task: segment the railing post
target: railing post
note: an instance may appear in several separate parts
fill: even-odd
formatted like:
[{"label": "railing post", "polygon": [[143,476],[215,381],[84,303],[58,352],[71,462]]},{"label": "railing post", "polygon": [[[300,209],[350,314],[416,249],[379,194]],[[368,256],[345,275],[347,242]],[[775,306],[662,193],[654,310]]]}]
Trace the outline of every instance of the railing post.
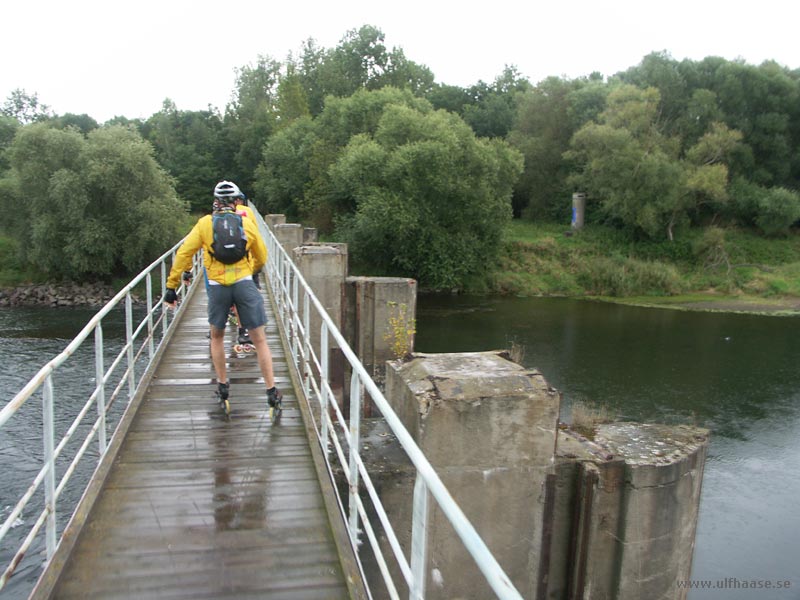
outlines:
[{"label": "railing post", "polygon": [[298,281],[297,277],[292,277],[292,328],[291,351],[294,364],[298,364],[299,339],[299,335],[298,333],[300,320],[298,298]]},{"label": "railing post", "polygon": [[97,407],[100,424],[98,431],[99,455],[102,457],[106,449],[106,423],[105,400],[104,370],[103,349],[103,339],[102,322],[99,322],[95,329],[95,372],[97,396]]},{"label": "railing post", "polygon": [[54,438],[53,389],[52,375],[48,375],[44,382],[43,393],[43,428],[44,462],[46,467],[45,484],[45,498],[46,508],[49,512],[46,523],[46,550],[48,559],[54,554],[56,547],[56,518]]},{"label": "railing post", "polygon": [[[160,265],[161,287],[162,314],[162,336],[166,335],[168,327],[168,315],[169,311],[164,308],[163,299],[166,292],[166,281],[167,279],[166,264],[163,260]],[[174,261],[174,254],[173,259]]]},{"label": "railing post", "polygon": [[146,276],[147,315],[148,329],[148,355],[149,357],[148,364],[152,361],[155,351],[153,324],[153,313],[152,280],[151,274],[149,271]]},{"label": "railing post", "polygon": [[350,429],[349,468],[350,475],[349,486],[349,529],[351,541],[354,547],[358,547],[358,508],[357,504],[359,491],[359,473],[357,460],[360,446],[360,417],[361,395],[361,383],[358,372],[354,370],[351,377],[350,402]]},{"label": "railing post", "polygon": [[125,301],[126,321],[126,335],[127,355],[129,400],[135,395],[135,368],[134,351],[133,328],[132,301],[131,291],[127,292]]},{"label": "railing post", "polygon": [[311,388],[310,381],[311,376],[310,341],[310,299],[307,289],[304,293],[303,316],[304,346],[304,354],[305,358],[304,371],[304,392],[306,397],[309,397]]},{"label": "railing post", "polygon": [[428,490],[421,474],[417,471],[413,496],[413,504],[411,553],[410,562],[412,577],[409,593],[410,600],[421,600],[425,598],[427,556],[428,552],[428,537],[427,533],[429,512],[428,507]]},{"label": "railing post", "polygon": [[329,451],[328,436],[329,407],[328,406],[329,401],[328,397],[329,381],[328,383],[329,369],[328,334],[327,324],[324,320],[321,325],[320,340],[320,362],[321,366],[320,381],[321,395],[320,399],[321,409],[320,415],[321,427],[321,436],[323,443],[323,450],[327,459]]},{"label": "railing post", "polygon": [[288,259],[282,260],[283,266],[283,291],[282,316],[284,325],[286,332],[290,331],[290,312],[288,302],[290,291],[290,284],[292,272],[288,264]]}]

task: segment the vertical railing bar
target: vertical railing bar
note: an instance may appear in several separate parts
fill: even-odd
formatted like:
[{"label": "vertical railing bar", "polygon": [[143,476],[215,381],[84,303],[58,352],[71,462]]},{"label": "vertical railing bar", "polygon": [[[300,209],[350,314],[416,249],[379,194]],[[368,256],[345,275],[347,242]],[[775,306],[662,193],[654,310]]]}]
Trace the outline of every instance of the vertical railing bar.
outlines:
[{"label": "vertical railing bar", "polygon": [[52,375],[48,375],[44,381],[43,394],[43,443],[44,455],[43,459],[47,470],[44,483],[45,499],[45,510],[49,511],[46,523],[46,550],[48,559],[53,556],[56,548],[56,517],[55,472],[54,439],[55,435]]},{"label": "vertical railing bar", "polygon": [[327,323],[323,321],[321,326],[320,339],[320,349],[321,371],[320,378],[322,390],[320,399],[321,409],[320,417],[321,423],[321,434],[323,442],[323,450],[325,454],[326,460],[328,460],[329,449],[328,438],[328,390],[329,386],[323,383],[328,381],[329,373],[329,363],[328,340]]},{"label": "vertical railing bar", "polygon": [[308,399],[310,393],[311,363],[310,352],[310,316],[309,312],[310,304],[309,295],[307,290],[304,291],[303,316],[304,346],[304,355],[305,359],[304,370],[305,375],[304,386],[305,395]]},{"label": "vertical railing bar", "polygon": [[288,259],[283,260],[284,271],[283,292],[284,296],[283,311],[283,320],[286,331],[290,331],[290,317],[289,296],[290,284],[292,272],[288,264]]},{"label": "vertical railing bar", "polygon": [[357,371],[354,370],[351,377],[350,402],[350,433],[349,464],[350,472],[349,489],[350,493],[349,508],[349,523],[350,535],[353,547],[358,547],[358,498],[359,482],[358,457],[360,442],[360,425],[361,383]]},{"label": "vertical railing bar", "polygon": [[99,454],[101,458],[104,455],[106,447],[105,396],[104,373],[103,346],[103,336],[102,321],[95,327],[95,373],[97,396],[97,406],[98,414],[101,425],[98,430],[98,434]]},{"label": "vertical railing bar", "polygon": [[153,320],[153,312],[152,279],[151,272],[148,272],[146,276],[146,293],[148,328],[148,364],[152,362],[155,351]]},{"label": "vertical railing bar", "polygon": [[292,277],[292,359],[294,359],[294,364],[297,364],[297,354],[300,349],[300,344],[298,338],[298,326],[300,323],[300,308],[297,304],[297,288],[298,286],[297,277]]},{"label": "vertical railing bar", "polygon": [[[166,292],[166,282],[167,276],[166,269],[166,265],[165,261],[162,261],[160,267],[160,272],[161,280],[160,285],[161,291],[160,298],[164,299],[163,298]],[[165,310],[162,304],[162,337],[166,335],[168,328],[168,317],[169,311]]]},{"label": "vertical railing bar", "polygon": [[410,562],[412,577],[409,593],[410,600],[423,600],[425,595],[428,542],[428,520],[429,516],[428,503],[428,493],[427,486],[421,474],[417,472],[414,489],[413,499],[412,533]]},{"label": "vertical railing bar", "polygon": [[125,299],[126,327],[127,359],[128,373],[128,399],[132,399],[135,393],[135,366],[134,351],[133,328],[132,297],[129,289]]}]

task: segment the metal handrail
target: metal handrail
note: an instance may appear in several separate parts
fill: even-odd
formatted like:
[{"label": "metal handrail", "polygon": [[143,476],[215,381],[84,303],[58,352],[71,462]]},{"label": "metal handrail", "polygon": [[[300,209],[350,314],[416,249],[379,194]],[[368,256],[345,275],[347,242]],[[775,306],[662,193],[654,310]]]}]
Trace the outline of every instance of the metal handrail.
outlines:
[{"label": "metal handrail", "polygon": [[[497,597],[503,599],[521,599],[521,596],[457,504],[425,456],[346,341],[291,259],[258,212],[253,210],[268,248],[268,276],[271,292],[277,306],[277,315],[286,333],[294,367],[302,383],[304,399],[314,420],[313,427],[326,460],[329,476],[334,478],[329,454],[331,445],[335,450],[340,467],[348,483],[349,494],[346,512],[344,499],[337,495],[354,552],[359,559],[359,534],[363,526],[390,597],[400,597],[359,493],[361,485],[366,490],[391,548],[394,559],[408,587],[410,599],[425,598],[425,576],[429,567],[426,530],[428,525],[428,499],[433,498],[473,558]],[[362,390],[367,393],[416,469],[416,477],[413,496],[410,560],[406,558],[360,454],[359,443]],[[349,421],[345,419],[329,381],[328,349],[335,344],[352,368],[350,387]],[[311,342],[310,314],[313,310],[320,322],[319,355]],[[347,448],[343,447],[337,434],[337,426]]]},{"label": "metal handrail", "polygon": [[[44,506],[0,577],[0,591],[4,588],[44,525],[47,558],[51,559],[60,542],[56,522],[58,500],[95,437],[98,444],[97,465],[101,462],[108,448],[107,435],[107,410],[119,396],[127,383],[128,403],[132,400],[139,387],[136,380],[137,366],[141,369],[140,383],[152,367],[152,361],[161,342],[175,319],[169,319],[169,312],[162,310],[160,302],[154,302],[152,277],[155,270],[160,269],[160,294],[162,298],[166,289],[167,261],[173,261],[181,240],[135,277],[96,313],[64,350],[42,367],[0,412],[0,431],[38,391],[42,389],[42,437],[44,452],[43,463],[26,492],[20,498],[0,527],[0,543],[34,497],[40,487],[44,482]],[[93,333],[95,388],[76,415],[61,440],[56,445],[54,421],[54,391],[53,376],[88,338]],[[124,346],[106,368],[102,320],[123,300],[125,308],[126,337]],[[91,427],[56,486],[56,461],[82,424]],[[146,313],[134,329],[133,321],[133,291],[143,280],[146,287]],[[110,396],[106,400],[106,386],[113,381],[115,374],[120,378]],[[195,257],[192,269],[196,275],[201,263],[200,257]],[[91,422],[88,416],[93,405],[97,407],[97,417]],[[178,291],[179,296],[184,296],[188,289],[183,283]],[[144,355],[148,359],[145,365],[139,363]],[[124,362],[125,368],[120,374],[117,370]]]}]

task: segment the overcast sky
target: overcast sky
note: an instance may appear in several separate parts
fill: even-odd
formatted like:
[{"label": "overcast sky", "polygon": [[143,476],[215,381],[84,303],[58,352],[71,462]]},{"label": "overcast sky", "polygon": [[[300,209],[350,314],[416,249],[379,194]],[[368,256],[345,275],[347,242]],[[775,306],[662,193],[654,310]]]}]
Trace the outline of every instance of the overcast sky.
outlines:
[{"label": "overcast sky", "polygon": [[481,80],[491,83],[506,65],[515,65],[533,84],[551,75],[575,78],[597,71],[607,76],[635,65],[649,52],[666,50],[676,59],[700,60],[711,55],[733,60],[739,58],[756,65],[771,59],[792,69],[800,68],[800,42],[797,37],[800,3],[795,0],[763,0],[754,3],[737,0],[673,0],[665,3],[640,0],[466,1],[422,0],[283,0],[275,3],[262,0],[103,0],[34,0],[6,3],[1,12],[5,26],[0,37],[0,103],[16,88],[34,94],[56,113],[87,113],[101,123],[116,115],[145,118],[160,110],[165,97],[172,99],[180,110],[224,109],[234,88],[235,68],[254,63],[260,54],[283,62],[289,53],[299,54],[303,41],[313,37],[322,48],[335,47],[347,31],[369,23],[384,31],[386,47],[402,47],[407,58],[430,68],[439,82],[466,87]]}]

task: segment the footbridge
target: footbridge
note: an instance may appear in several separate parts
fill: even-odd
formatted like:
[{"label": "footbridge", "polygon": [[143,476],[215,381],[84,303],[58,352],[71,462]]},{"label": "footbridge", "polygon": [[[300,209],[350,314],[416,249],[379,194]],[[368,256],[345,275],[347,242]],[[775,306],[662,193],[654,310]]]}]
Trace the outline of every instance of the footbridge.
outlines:
[{"label": "footbridge", "polygon": [[[232,409],[228,418],[218,408],[214,394],[216,388],[207,339],[206,298],[199,255],[194,263],[194,279],[179,290],[180,306],[173,314],[159,303],[176,246],[150,265],[89,321],[85,328],[0,410],[0,436],[14,431],[15,423],[31,410],[42,431],[35,454],[41,465],[34,473],[19,473],[20,495],[2,500],[7,507],[0,530],[0,596],[41,598],[424,598],[430,571],[426,532],[433,507],[445,517],[495,595],[501,599],[521,597],[456,503],[272,232],[256,215],[270,252],[263,291],[269,316],[267,331],[278,385],[284,394],[283,413],[269,418],[262,379],[254,355],[237,354],[235,327],[226,334]],[[366,397],[385,422],[387,434],[395,437],[416,474],[409,506],[411,532],[395,532],[360,454],[361,407]],[[336,346],[347,365],[348,383],[340,389],[331,384],[330,348]],[[68,368],[84,370],[92,382],[89,390],[63,389],[60,376]],[[108,320],[124,312],[125,340],[113,345],[105,333]],[[378,577],[365,577],[366,562]]]}]

